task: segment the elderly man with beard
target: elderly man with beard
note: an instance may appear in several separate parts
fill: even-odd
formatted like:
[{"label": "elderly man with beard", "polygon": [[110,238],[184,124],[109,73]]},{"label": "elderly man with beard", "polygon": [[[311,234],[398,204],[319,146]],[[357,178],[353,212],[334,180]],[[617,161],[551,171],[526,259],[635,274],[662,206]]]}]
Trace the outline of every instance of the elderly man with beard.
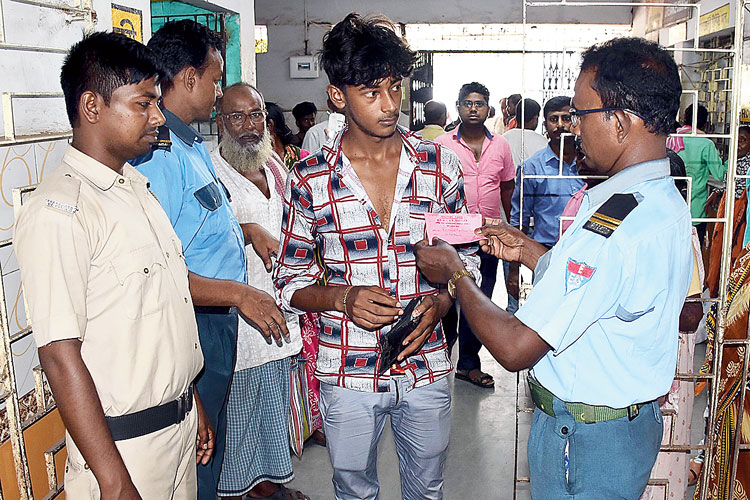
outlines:
[{"label": "elderly man with beard", "polygon": [[[239,499],[248,494],[251,498],[290,499],[304,499],[308,497],[297,491],[287,490],[283,484],[293,479],[288,433],[291,358],[301,350],[302,344],[298,319],[293,313],[286,313],[286,322],[292,342],[274,344],[265,339],[253,324],[241,317],[239,324],[236,366],[228,401],[226,454],[219,481],[218,496]],[[230,194],[230,205],[245,235],[248,283],[257,289],[269,292],[274,291],[271,276],[272,258],[278,247],[278,240],[273,236],[280,233],[283,208],[282,202],[286,171],[274,157],[270,134],[266,126],[266,113],[263,97],[254,87],[245,83],[237,83],[225,89],[219,105],[218,125],[223,137],[211,157],[218,176]]]}]

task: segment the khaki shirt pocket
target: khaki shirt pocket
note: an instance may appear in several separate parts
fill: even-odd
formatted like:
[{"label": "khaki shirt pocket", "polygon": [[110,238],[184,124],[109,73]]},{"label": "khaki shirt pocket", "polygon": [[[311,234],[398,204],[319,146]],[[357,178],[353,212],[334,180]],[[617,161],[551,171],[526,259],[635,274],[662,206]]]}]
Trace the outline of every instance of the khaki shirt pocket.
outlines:
[{"label": "khaki shirt pocket", "polygon": [[160,251],[156,245],[145,247],[121,255],[111,261],[116,278],[122,290],[122,298],[118,304],[127,318],[134,320],[160,311],[166,302],[162,294],[162,284],[165,277],[166,266]]}]

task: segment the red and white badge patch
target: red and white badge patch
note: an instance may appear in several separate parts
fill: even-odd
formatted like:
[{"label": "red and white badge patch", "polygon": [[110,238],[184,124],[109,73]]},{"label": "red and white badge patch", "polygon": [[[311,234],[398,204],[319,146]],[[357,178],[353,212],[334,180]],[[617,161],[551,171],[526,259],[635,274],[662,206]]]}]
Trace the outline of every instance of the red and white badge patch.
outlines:
[{"label": "red and white badge patch", "polygon": [[580,288],[588,282],[596,271],[596,268],[591,267],[582,262],[578,262],[569,258],[567,263],[566,272],[566,295],[571,292]]}]

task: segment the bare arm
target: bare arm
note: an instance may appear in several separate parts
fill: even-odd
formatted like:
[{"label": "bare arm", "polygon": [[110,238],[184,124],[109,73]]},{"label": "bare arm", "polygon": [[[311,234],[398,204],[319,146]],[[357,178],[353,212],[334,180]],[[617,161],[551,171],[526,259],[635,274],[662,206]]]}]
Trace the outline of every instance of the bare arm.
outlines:
[{"label": "bare arm", "polygon": [[272,258],[277,255],[279,244],[279,240],[257,223],[240,224],[243,234],[244,240],[246,245],[252,245],[254,251],[262,260],[268,272],[272,272],[273,266]]},{"label": "bare arm", "polygon": [[[385,290],[375,286],[332,286],[310,285],[295,292],[290,302],[292,307],[302,310],[314,312],[329,311],[337,311],[345,313],[354,323],[363,328],[370,329],[376,329],[395,321],[402,312],[400,303]],[[346,304],[344,304],[344,297],[346,293]]]},{"label": "bare arm", "polygon": [[481,240],[480,244],[483,251],[491,254],[500,259],[512,262],[519,262],[532,270],[536,268],[537,262],[548,250],[545,246],[537,242],[524,234],[520,230],[502,222],[495,224],[487,224],[481,228],[477,229],[477,234],[482,235],[485,239]]},{"label": "bare arm", "polygon": [[272,336],[279,344],[282,336],[288,341],[290,339],[284,316],[273,298],[268,294],[243,283],[227,280],[208,278],[189,272],[189,284],[193,303],[198,306],[236,306],[241,314],[255,325],[266,338],[269,343]]},{"label": "bare arm", "polygon": [[509,371],[518,371],[532,366],[550,350],[550,346],[534,331],[526,326],[514,316],[494,304],[481,290],[472,279],[460,278],[456,284],[457,299],[461,306],[461,310],[471,326],[472,330],[499,363]]},{"label": "bare arm", "polygon": [[[456,283],[457,297],[463,312],[474,332],[496,359],[508,370],[517,371],[534,365],[551,348],[535,332],[527,327],[512,315],[498,307],[485,295],[472,279],[463,276]],[[425,240],[415,246],[417,264],[424,275],[431,283],[446,283],[455,272],[464,268],[455,249],[439,239],[435,239],[433,245],[428,245]]]},{"label": "bare arm", "polygon": [[38,349],[40,362],[46,374],[56,401],[58,409],[67,430],[96,478],[100,488],[102,499],[123,499],[133,500],[141,498],[134,485],[113,440],[106,422],[101,403],[91,376],[81,357],[81,342],[77,339],[55,341]]}]

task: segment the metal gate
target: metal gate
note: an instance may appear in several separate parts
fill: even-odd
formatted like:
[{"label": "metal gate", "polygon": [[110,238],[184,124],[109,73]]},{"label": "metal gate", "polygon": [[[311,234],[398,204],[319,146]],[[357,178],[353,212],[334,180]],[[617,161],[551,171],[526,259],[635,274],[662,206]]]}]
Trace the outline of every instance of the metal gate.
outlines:
[{"label": "metal gate", "polygon": [[424,105],[433,98],[433,52],[420,51],[410,80],[409,96],[410,100],[410,130],[419,130],[425,126]]}]

